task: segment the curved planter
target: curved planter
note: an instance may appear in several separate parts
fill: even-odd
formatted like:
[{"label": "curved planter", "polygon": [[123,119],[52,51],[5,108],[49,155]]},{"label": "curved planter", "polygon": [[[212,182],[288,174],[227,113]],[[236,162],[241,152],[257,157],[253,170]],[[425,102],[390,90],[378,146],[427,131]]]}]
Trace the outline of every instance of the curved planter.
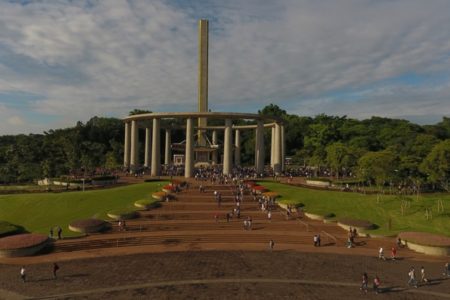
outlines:
[{"label": "curved planter", "polygon": [[111,212],[107,213],[107,216],[112,219],[117,220],[121,220],[133,219],[138,217],[138,213],[135,211],[130,211],[128,212]]},{"label": "curved planter", "polygon": [[[281,203],[277,202],[279,203],[277,203],[279,207],[285,210],[287,210],[287,204]],[[295,207],[291,207],[292,212],[297,212],[297,208],[294,206]]]},{"label": "curved planter", "polygon": [[157,205],[161,205],[158,202],[144,203],[137,201],[134,203],[135,207],[137,207],[143,209],[149,209],[154,208],[159,206]]},{"label": "curved planter", "polygon": [[314,214],[305,212],[304,215],[309,218],[313,220],[325,221],[325,217],[321,215]]},{"label": "curved planter", "polygon": [[435,234],[419,232],[405,232],[399,234],[399,236],[411,250],[430,255],[441,256],[450,256],[450,238],[446,236],[443,236]]},{"label": "curved planter", "polygon": [[163,201],[168,194],[169,193],[163,192],[156,192],[152,194],[152,198],[160,201]]},{"label": "curved planter", "polygon": [[337,220],[337,225],[347,231],[351,228],[355,228],[357,231],[358,236],[362,236],[367,237],[371,236],[365,231],[370,230],[375,228],[375,224],[368,222],[369,221],[354,220],[355,222],[367,222],[367,225],[359,225],[356,223],[356,225],[351,223],[352,220],[339,220],[338,222]]},{"label": "curved planter", "polygon": [[423,253],[428,255],[441,256],[450,256],[450,246],[444,247],[446,246],[431,246],[418,244],[408,241],[407,240],[406,244],[408,248],[417,252]]},{"label": "curved planter", "polygon": [[51,242],[47,236],[40,234],[32,234],[28,233],[26,234],[20,234],[12,236],[7,237],[0,239],[0,257],[14,257],[29,256],[33,255],[37,253],[47,246]]},{"label": "curved planter", "polygon": [[102,220],[94,219],[86,219],[84,220],[80,220],[73,222],[68,226],[69,230],[74,231],[72,232],[87,233],[93,233],[100,232],[106,229],[110,224],[107,222]]},{"label": "curved planter", "polygon": [[312,180],[306,180],[306,184],[308,185],[322,187],[330,187],[331,183],[326,181]]}]

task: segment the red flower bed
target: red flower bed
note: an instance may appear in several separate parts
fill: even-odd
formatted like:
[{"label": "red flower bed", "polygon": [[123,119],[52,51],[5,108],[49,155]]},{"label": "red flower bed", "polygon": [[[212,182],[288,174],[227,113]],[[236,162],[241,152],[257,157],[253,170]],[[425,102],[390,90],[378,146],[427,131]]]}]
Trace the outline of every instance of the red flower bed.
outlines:
[{"label": "red flower bed", "polygon": [[21,234],[5,237],[0,239],[0,250],[6,250],[26,248],[33,247],[41,244],[47,241],[48,237],[46,235],[31,233],[27,233],[25,234]]},{"label": "red flower bed", "polygon": [[252,189],[255,190],[260,191],[267,190],[267,188],[263,186],[257,185],[258,186],[253,186]]}]

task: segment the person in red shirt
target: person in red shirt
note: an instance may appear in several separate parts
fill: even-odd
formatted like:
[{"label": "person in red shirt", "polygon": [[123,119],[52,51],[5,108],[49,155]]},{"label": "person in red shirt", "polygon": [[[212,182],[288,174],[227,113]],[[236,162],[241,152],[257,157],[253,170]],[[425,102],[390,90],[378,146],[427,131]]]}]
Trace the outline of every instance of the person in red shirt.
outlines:
[{"label": "person in red shirt", "polygon": [[396,259],[396,254],[397,250],[395,246],[394,245],[391,249],[391,259],[394,260]]},{"label": "person in red shirt", "polygon": [[378,276],[376,275],[373,281],[373,289],[377,295],[379,293],[380,289],[379,289],[381,282]]}]

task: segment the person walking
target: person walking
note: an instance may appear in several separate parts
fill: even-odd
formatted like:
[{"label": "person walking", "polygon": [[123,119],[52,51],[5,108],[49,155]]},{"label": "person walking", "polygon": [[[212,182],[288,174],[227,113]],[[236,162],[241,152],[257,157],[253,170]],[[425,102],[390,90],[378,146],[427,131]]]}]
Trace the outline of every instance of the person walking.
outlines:
[{"label": "person walking", "polygon": [[62,240],[62,229],[59,225],[57,228],[57,233],[59,241],[61,238]]},{"label": "person walking", "polygon": [[59,265],[57,263],[53,263],[53,278],[56,279],[57,279],[57,272],[59,269]]},{"label": "person walking", "polygon": [[379,249],[378,258],[383,260],[387,260],[386,259],[384,255],[384,252],[383,247],[380,247]]},{"label": "person walking", "polygon": [[377,295],[380,292],[380,288],[381,282],[378,276],[376,275],[373,281],[373,289]]},{"label": "person walking", "polygon": [[24,284],[26,281],[26,270],[24,266],[22,266],[20,270],[20,275],[23,282]]},{"label": "person walking", "polygon": [[423,266],[421,268],[421,283],[428,283],[428,279],[426,277],[425,270]]},{"label": "person walking", "polygon": [[415,286],[413,287],[417,288],[417,281],[416,279],[414,267],[411,267],[411,268],[408,274],[409,278],[408,285],[411,286]]},{"label": "person walking", "polygon": [[368,287],[368,276],[366,272],[364,272],[362,276],[362,283],[360,289],[360,290],[365,292],[366,293],[367,293]]},{"label": "person walking", "polygon": [[270,223],[271,221],[272,214],[270,210],[269,209],[267,216]]},{"label": "person walking", "polygon": [[396,260],[396,256],[397,250],[395,246],[394,245],[391,249],[391,258],[392,260]]},{"label": "person walking", "polygon": [[450,264],[448,261],[444,266],[444,271],[443,275],[447,277],[450,277]]},{"label": "person walking", "polygon": [[274,248],[274,241],[271,239],[269,242],[269,250],[272,252]]}]

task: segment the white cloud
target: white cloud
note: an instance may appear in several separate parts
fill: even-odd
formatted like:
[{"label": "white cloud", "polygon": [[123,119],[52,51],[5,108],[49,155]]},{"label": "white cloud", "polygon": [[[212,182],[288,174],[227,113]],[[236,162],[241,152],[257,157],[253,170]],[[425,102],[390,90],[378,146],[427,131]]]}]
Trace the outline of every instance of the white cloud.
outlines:
[{"label": "white cloud", "polygon": [[[30,108],[30,112],[59,116],[61,125],[72,125],[78,120],[86,120],[94,115],[123,115],[137,107],[156,111],[172,106],[179,110],[193,106],[196,102],[197,64],[197,33],[196,22],[199,17],[210,17],[210,107],[236,111],[236,105],[244,103],[255,111],[270,101],[285,103],[290,99],[289,107],[298,107],[298,113],[319,112],[340,113],[339,107],[345,107],[346,114],[361,117],[369,115],[363,110],[340,102],[330,94],[339,89],[351,89],[364,91],[364,107],[372,107],[370,113],[396,117],[394,110],[407,101],[410,115],[448,115],[450,89],[409,89],[408,100],[401,93],[388,98],[372,94],[381,90],[369,88],[375,83],[407,73],[417,73],[425,76],[449,70],[450,64],[450,31],[444,29],[450,26],[450,1],[438,0],[425,1],[414,0],[379,1],[363,0],[335,1],[211,1],[207,3],[188,2],[175,5],[163,0],[145,1],[108,0],[104,1],[39,1],[24,5],[0,1],[0,92],[20,91],[41,96]],[[13,127],[3,125],[0,133],[13,132]],[[25,124],[22,129],[35,131],[37,127]],[[391,93],[403,92],[394,86]]]}]

